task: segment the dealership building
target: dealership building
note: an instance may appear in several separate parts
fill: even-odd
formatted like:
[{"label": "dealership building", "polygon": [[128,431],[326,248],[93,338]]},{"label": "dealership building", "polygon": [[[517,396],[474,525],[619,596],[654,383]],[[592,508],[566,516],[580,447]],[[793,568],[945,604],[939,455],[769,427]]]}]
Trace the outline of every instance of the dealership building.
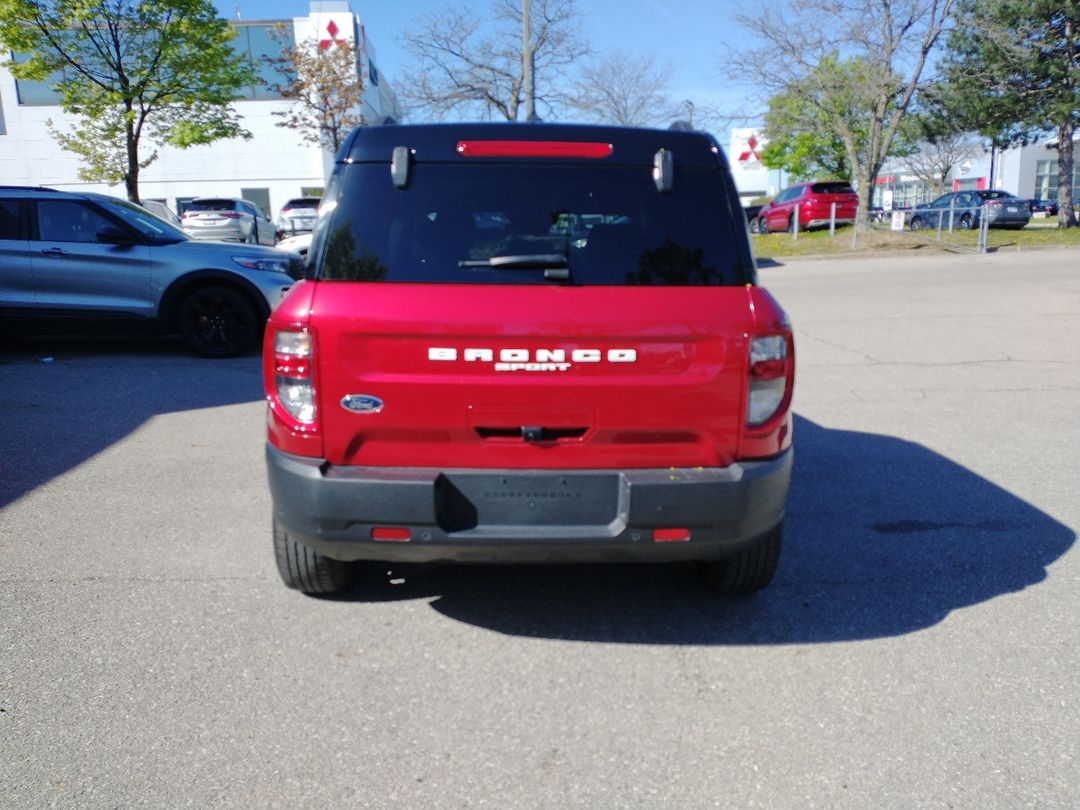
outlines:
[{"label": "dealership building", "polygon": [[[276,125],[284,119],[273,114],[292,107],[265,84],[279,78],[263,59],[281,54],[281,45],[271,34],[281,24],[297,43],[311,43],[312,47],[330,48],[347,41],[355,50],[363,94],[359,110],[366,124],[376,124],[401,118],[394,92],[386,78],[379,72],[373,47],[360,18],[345,0],[311,0],[308,16],[288,20],[232,21],[238,35],[232,43],[255,67],[262,82],[252,85],[234,105],[252,139],[230,139],[184,149],[160,146],[157,159],[140,173],[139,188],[142,199],[162,201],[179,214],[191,199],[202,196],[242,197],[255,203],[273,219],[284,202],[292,197],[321,194],[333,157],[317,146],[303,142],[298,131]],[[49,120],[55,129],[67,132],[78,118],[60,110],[57,94],[44,82],[18,80],[0,65],[0,185],[39,185],[68,190],[77,189],[124,196],[124,187],[81,181],[77,175],[81,164],[74,154],[64,151],[50,133]],[[140,155],[145,158],[153,148],[145,142]]]}]

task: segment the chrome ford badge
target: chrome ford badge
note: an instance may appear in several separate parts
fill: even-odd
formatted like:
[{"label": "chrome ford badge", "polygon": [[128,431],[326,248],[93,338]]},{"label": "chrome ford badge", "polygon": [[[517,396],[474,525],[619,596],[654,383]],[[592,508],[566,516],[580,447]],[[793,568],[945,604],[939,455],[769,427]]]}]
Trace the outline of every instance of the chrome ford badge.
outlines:
[{"label": "chrome ford badge", "polygon": [[383,401],[377,397],[369,395],[359,394],[351,394],[343,397],[340,402],[341,407],[349,411],[357,413],[380,413],[383,407]]}]

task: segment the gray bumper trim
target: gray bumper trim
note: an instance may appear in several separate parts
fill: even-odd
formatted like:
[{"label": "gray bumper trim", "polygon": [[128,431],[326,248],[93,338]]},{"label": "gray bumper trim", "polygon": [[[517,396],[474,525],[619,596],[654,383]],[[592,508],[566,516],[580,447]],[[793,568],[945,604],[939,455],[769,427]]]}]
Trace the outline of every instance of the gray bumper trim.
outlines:
[{"label": "gray bumper trim", "polygon": [[[335,467],[320,460],[289,455],[267,445],[267,462],[276,523],[297,541],[331,558],[346,560],[430,561],[435,560],[515,561],[651,559],[710,559],[721,556],[770,531],[782,521],[792,462],[792,450],[773,459],[740,463],[724,468],[596,470],[507,470]],[[412,538],[407,542],[373,541],[372,527],[408,527]],[[653,528],[688,528],[689,541],[653,542]]]}]

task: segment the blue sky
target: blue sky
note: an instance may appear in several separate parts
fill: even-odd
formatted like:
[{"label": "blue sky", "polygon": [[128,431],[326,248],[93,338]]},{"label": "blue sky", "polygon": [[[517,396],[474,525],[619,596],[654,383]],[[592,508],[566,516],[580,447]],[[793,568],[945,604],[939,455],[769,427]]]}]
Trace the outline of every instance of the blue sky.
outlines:
[{"label": "blue sky", "polygon": [[[582,31],[595,50],[602,52],[617,48],[635,52],[648,52],[674,64],[672,94],[676,100],[689,99],[698,107],[719,106],[728,115],[757,113],[742,102],[746,90],[723,76],[717,62],[724,44],[747,36],[731,21],[738,3],[726,0],[578,0],[577,7],[582,19]],[[406,58],[400,39],[410,22],[426,11],[444,7],[442,0],[351,0],[352,8],[360,17],[375,49],[381,72],[393,83],[399,80],[402,65]],[[278,19],[308,15],[308,0],[214,0],[224,16],[233,17],[238,9],[243,20]],[[490,8],[491,0],[470,0],[468,5],[479,11]]]}]

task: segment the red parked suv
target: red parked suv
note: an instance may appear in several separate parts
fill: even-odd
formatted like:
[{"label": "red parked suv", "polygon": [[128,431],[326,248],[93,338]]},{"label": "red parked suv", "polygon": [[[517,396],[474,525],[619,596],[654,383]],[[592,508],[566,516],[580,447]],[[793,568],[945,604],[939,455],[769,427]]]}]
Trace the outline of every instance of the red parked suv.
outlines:
[{"label": "red parked suv", "polygon": [[286,585],[311,594],[339,592],[368,561],[701,561],[711,583],[722,593],[748,593],[768,585],[777,564],[792,459],[791,402],[794,374],[793,332],[782,309],[758,283],[743,216],[725,155],[706,133],[533,124],[478,124],[358,128],[340,150],[314,233],[307,280],[299,282],[270,318],[265,338],[264,371],[269,410],[267,451],[277,566]]},{"label": "red parked suv", "polygon": [[856,219],[858,204],[858,195],[847,181],[820,181],[795,184],[783,190],[776,198],[761,209],[757,218],[750,223],[751,232],[762,234],[775,231],[794,231],[797,210],[798,226],[800,230],[828,226],[833,215],[833,204],[835,204],[835,224],[852,224]]}]

